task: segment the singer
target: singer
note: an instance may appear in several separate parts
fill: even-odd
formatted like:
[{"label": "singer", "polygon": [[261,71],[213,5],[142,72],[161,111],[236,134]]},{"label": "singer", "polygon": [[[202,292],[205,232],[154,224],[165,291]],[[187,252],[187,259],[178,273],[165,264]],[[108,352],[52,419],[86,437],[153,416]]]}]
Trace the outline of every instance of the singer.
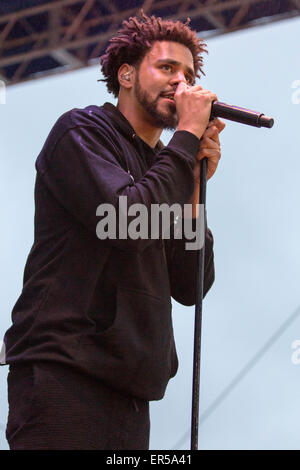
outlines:
[{"label": "singer", "polygon": [[[12,324],[5,334],[6,362],[9,366],[8,385],[9,412],[6,433],[11,450],[136,450],[149,448],[149,401],[163,399],[169,379],[176,374],[178,363],[174,341],[171,314],[171,297],[184,305],[195,305],[195,286],[196,250],[185,250],[186,238],[154,239],[99,239],[96,234],[98,219],[96,211],[100,204],[110,204],[117,208],[119,196],[127,196],[128,206],[135,203],[144,204],[150,213],[151,204],[192,204],[191,216],[196,223],[199,188],[199,167],[201,158],[208,158],[208,180],[214,174],[221,156],[219,135],[226,125],[218,119],[209,122],[212,101],[218,99],[215,94],[194,83],[202,72],[204,44],[190,28],[189,23],[175,22],[147,16],[141,11],[138,16],[123,22],[122,27],[110,41],[101,61],[102,71],[107,88],[117,99],[117,104],[92,105],[82,109],[72,109],[61,116],[54,125],[36,161],[34,242],[25,265],[23,289],[12,311]],[[205,270],[204,293],[208,292],[214,280],[213,239],[211,231],[207,228],[205,234]],[[166,147],[159,139],[164,128],[175,131]]]}]

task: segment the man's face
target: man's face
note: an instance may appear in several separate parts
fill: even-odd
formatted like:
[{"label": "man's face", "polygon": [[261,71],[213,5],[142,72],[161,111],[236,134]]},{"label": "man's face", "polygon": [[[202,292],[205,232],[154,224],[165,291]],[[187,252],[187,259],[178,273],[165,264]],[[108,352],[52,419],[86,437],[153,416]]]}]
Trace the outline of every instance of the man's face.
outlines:
[{"label": "man's face", "polygon": [[138,106],[142,109],[145,119],[156,127],[174,130],[178,124],[178,120],[175,103],[171,96],[175,91],[180,81],[183,81],[190,85],[194,83],[194,70],[193,57],[191,51],[185,46],[179,43],[170,41],[158,41],[153,44],[151,49],[144,58],[137,72],[133,90]]}]

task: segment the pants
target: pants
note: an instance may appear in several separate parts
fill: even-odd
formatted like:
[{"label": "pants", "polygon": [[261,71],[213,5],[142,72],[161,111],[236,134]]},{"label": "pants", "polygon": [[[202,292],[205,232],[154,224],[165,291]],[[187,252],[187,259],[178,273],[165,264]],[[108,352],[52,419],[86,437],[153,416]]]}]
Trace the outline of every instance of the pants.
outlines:
[{"label": "pants", "polygon": [[6,435],[11,450],[144,450],[149,448],[150,421],[149,416],[149,402],[125,396],[109,388],[90,377],[85,376],[74,370],[63,365],[52,363],[35,363],[31,365],[18,365],[10,366],[8,377],[8,396],[9,410]]}]

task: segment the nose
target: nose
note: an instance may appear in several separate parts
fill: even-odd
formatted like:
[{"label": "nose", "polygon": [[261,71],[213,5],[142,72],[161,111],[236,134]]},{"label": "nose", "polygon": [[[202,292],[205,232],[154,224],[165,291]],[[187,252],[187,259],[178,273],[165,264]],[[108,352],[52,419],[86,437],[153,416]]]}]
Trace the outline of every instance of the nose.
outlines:
[{"label": "nose", "polygon": [[187,83],[187,80],[184,72],[180,70],[177,70],[173,75],[171,79],[171,84],[175,85],[176,83],[177,85],[181,82]]}]

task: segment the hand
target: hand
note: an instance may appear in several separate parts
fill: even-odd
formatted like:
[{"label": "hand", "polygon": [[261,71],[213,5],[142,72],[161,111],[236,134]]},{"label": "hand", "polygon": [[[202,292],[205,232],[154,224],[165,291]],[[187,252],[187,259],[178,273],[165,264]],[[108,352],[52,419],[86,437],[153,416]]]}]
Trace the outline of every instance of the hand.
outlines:
[{"label": "hand", "polygon": [[200,162],[203,158],[207,157],[207,180],[211,178],[215,172],[217,168],[219,161],[221,157],[221,150],[220,145],[219,134],[222,132],[226,125],[224,122],[217,118],[212,121],[210,121],[200,141],[200,145],[196,163],[195,162],[194,172],[195,182],[200,184]]},{"label": "hand", "polygon": [[211,112],[211,108],[212,102],[218,100],[217,95],[208,90],[204,90],[200,85],[189,87],[185,82],[180,82],[177,87],[174,97],[178,119],[178,126],[177,130],[185,130],[190,132],[197,136],[200,140],[203,135],[208,125]]}]

